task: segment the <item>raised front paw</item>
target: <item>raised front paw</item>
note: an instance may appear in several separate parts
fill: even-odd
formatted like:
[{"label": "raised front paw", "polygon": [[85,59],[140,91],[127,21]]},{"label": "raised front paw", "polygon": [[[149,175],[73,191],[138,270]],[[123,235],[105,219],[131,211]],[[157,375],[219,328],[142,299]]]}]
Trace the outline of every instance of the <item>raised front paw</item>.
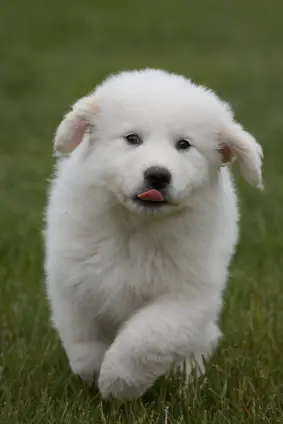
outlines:
[{"label": "raised front paw", "polygon": [[175,363],[173,367],[172,374],[177,378],[181,379],[185,382],[189,383],[195,379],[193,378],[198,378],[204,374],[205,374],[205,362],[203,362],[209,358],[197,353],[195,356],[188,359],[184,359],[181,361]]},{"label": "raised front paw", "polygon": [[144,394],[147,389],[154,383],[155,378],[152,376],[150,378],[144,374],[139,373],[137,369],[133,372],[133,370],[126,366],[125,361],[110,357],[113,355],[106,356],[103,364],[102,364],[98,381],[98,386],[103,398],[114,398],[120,400],[132,400],[137,398]]},{"label": "raised front paw", "polygon": [[91,381],[94,379],[94,375],[99,373],[101,365],[107,346],[103,343],[95,341],[97,342],[85,343],[77,343],[73,344],[71,348],[68,349],[67,353],[69,358],[69,362],[73,372],[78,375],[79,375],[82,380],[87,381]]}]

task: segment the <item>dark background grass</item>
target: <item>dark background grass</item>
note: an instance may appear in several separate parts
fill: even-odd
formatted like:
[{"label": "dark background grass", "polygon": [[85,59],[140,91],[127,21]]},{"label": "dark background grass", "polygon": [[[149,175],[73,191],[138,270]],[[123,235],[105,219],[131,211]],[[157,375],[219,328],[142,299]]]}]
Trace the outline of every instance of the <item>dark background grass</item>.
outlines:
[{"label": "dark background grass", "polygon": [[[0,129],[1,133],[0,162],[0,269],[1,357],[0,416],[2,424],[44,423],[283,423],[282,391],[283,387],[283,285],[282,276],[283,256],[282,121],[283,97],[283,31],[282,27],[283,1],[277,0],[153,1],[77,0],[61,1],[3,0],[0,7]],[[265,155],[264,167],[265,193],[260,193],[248,186],[237,176],[241,201],[241,240],[231,271],[231,277],[226,293],[221,326],[225,336],[208,369],[208,381],[204,384],[195,383],[182,398],[178,397],[175,384],[162,381],[141,400],[125,406],[101,402],[99,395],[83,386],[69,371],[65,356],[49,323],[43,283],[42,260],[42,213],[46,200],[46,188],[52,165],[52,137],[62,115],[75,100],[88,92],[108,74],[121,69],[156,67],[184,74],[198,83],[207,85],[232,104],[237,118],[263,144]]]}]

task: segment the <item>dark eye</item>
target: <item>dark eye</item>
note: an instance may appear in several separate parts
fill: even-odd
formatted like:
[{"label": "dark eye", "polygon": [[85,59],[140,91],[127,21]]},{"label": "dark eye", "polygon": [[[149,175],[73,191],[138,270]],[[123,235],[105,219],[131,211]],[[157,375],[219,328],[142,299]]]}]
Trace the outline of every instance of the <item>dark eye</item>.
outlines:
[{"label": "dark eye", "polygon": [[191,143],[187,140],[186,139],[182,139],[177,141],[176,146],[177,150],[186,150],[190,148],[191,147]]},{"label": "dark eye", "polygon": [[133,133],[126,135],[125,138],[128,143],[129,144],[138,146],[138,145],[142,144],[142,140],[141,139],[137,134]]}]

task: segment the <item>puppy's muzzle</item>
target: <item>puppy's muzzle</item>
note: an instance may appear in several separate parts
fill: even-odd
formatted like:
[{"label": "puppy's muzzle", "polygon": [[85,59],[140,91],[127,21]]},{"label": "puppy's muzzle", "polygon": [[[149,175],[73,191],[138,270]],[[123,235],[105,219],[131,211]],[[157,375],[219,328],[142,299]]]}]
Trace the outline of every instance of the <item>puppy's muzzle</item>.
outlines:
[{"label": "puppy's muzzle", "polygon": [[146,186],[156,190],[163,190],[167,188],[167,187],[170,183],[172,178],[171,174],[166,168],[162,167],[155,166],[147,169],[144,173],[144,178]]}]

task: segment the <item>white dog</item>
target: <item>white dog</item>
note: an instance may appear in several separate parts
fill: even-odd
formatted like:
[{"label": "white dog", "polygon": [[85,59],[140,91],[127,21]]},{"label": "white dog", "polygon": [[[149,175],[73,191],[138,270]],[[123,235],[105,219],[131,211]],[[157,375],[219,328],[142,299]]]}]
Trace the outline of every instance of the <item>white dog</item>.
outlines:
[{"label": "white dog", "polygon": [[253,137],[234,121],[230,107],[209,90],[194,84],[184,77],[158,70],[147,70],[124,72],[109,78],[92,93],[78,101],[60,124],[55,137],[55,149],[68,155],[59,158],[50,196],[46,217],[46,262],[47,288],[54,325],[58,331],[73,371],[84,379],[91,379],[97,374],[101,396],[128,399],[140,396],[161,376],[192,358],[209,357],[220,336],[217,323],[230,260],[237,242],[238,232],[238,215],[236,195],[227,165],[234,159],[238,160],[242,174],[250,184],[261,187],[261,164],[262,150]]}]

